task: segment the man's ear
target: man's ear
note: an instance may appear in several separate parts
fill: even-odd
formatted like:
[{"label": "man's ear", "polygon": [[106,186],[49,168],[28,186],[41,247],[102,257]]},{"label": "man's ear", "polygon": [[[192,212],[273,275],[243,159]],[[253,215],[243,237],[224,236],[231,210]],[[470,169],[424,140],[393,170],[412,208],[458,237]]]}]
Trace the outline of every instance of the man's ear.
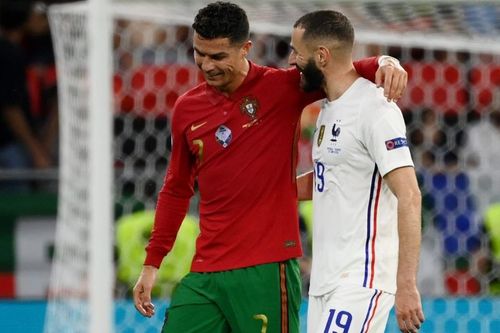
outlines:
[{"label": "man's ear", "polygon": [[248,56],[249,53],[252,46],[253,45],[251,40],[246,41],[243,45],[242,48],[243,55],[246,56],[244,57]]},{"label": "man's ear", "polygon": [[330,51],[327,47],[323,46],[320,45],[316,51],[316,60],[319,68],[325,67],[328,62],[328,60],[330,57]]}]

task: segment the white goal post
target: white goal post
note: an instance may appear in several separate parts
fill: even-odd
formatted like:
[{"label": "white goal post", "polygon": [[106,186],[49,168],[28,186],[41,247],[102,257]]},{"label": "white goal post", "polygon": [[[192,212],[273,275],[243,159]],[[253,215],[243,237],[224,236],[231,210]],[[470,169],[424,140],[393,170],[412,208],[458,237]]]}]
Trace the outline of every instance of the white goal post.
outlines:
[{"label": "white goal post", "polygon": [[[111,0],[90,0],[85,4],[54,6],[51,10],[52,24],[60,24],[53,30],[67,37],[55,38],[56,55],[59,68],[59,81],[61,132],[61,142],[66,141],[68,146],[61,149],[61,157],[58,223],[54,264],[49,291],[49,305],[45,332],[63,332],[68,331],[97,333],[113,331],[113,299],[114,277],[113,248],[112,144],[112,87],[111,83],[112,67],[111,38],[112,34]],[[83,261],[78,274],[72,274],[72,261],[79,259]],[[74,79],[64,74],[67,70],[80,73]],[[80,38],[71,48],[71,38]],[[78,251],[74,243],[83,243]],[[71,213],[72,209],[80,211],[80,215]],[[72,257],[77,251],[80,256]]]}]

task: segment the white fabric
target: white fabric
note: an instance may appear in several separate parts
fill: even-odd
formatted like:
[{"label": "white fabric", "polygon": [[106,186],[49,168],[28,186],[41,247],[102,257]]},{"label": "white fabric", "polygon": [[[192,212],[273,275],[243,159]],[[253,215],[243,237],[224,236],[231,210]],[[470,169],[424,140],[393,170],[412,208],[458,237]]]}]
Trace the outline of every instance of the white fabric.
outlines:
[{"label": "white fabric", "polygon": [[377,290],[353,286],[343,286],[337,288],[330,293],[322,296],[310,296],[308,306],[307,333],[339,332],[384,333],[390,311],[394,303],[394,295]]},{"label": "white fabric", "polygon": [[315,179],[313,195],[314,214],[313,235],[313,255],[310,290],[310,295],[320,296],[330,292],[338,285],[347,284],[378,289],[395,294],[398,251],[397,216],[397,200],[381,177],[396,168],[413,165],[410,152],[406,144],[405,125],[401,112],[395,104],[387,102],[382,91],[369,81],[359,77],[341,97],[331,102],[325,100],[318,118],[313,144],[313,159],[315,167]]}]

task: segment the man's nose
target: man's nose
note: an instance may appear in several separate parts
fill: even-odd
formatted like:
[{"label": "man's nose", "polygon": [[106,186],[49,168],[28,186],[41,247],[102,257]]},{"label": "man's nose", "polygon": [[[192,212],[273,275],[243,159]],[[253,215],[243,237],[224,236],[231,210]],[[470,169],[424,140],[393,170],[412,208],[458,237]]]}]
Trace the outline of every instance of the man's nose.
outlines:
[{"label": "man's nose", "polygon": [[204,72],[208,72],[214,69],[215,67],[213,61],[209,58],[208,57],[204,57],[202,62],[201,64],[201,68]]}]

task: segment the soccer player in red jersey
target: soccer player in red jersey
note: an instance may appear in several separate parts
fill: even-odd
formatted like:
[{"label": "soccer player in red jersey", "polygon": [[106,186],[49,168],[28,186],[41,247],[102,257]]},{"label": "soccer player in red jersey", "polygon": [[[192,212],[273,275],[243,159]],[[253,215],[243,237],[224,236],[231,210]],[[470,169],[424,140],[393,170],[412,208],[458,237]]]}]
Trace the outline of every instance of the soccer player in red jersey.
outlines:
[{"label": "soccer player in red jersey", "polygon": [[[138,311],[148,317],[155,313],[150,297],[157,270],[163,258],[172,247],[178,230],[187,211],[195,179],[198,185],[200,196],[200,231],[190,272],[180,283],[173,295],[162,332],[298,332],[301,295],[300,273],[296,259],[302,255],[299,234],[295,177],[297,131],[302,110],[308,104],[324,97],[323,92],[305,92],[299,87],[300,73],[296,68],[278,69],[260,66],[246,59],[252,44],[249,40],[249,26],[246,14],[238,5],[225,2],[216,2],[203,7],[195,18],[193,44],[195,61],[203,73],[206,81],[184,94],[177,100],[172,121],[172,154],[164,184],[159,194],[154,225],[142,273],[134,289],[134,302]],[[406,82],[406,73],[392,66],[385,66],[386,83],[392,79],[393,87],[388,87],[388,98],[398,98]],[[355,64],[359,73],[373,81],[378,67],[377,58],[369,58]]]}]

